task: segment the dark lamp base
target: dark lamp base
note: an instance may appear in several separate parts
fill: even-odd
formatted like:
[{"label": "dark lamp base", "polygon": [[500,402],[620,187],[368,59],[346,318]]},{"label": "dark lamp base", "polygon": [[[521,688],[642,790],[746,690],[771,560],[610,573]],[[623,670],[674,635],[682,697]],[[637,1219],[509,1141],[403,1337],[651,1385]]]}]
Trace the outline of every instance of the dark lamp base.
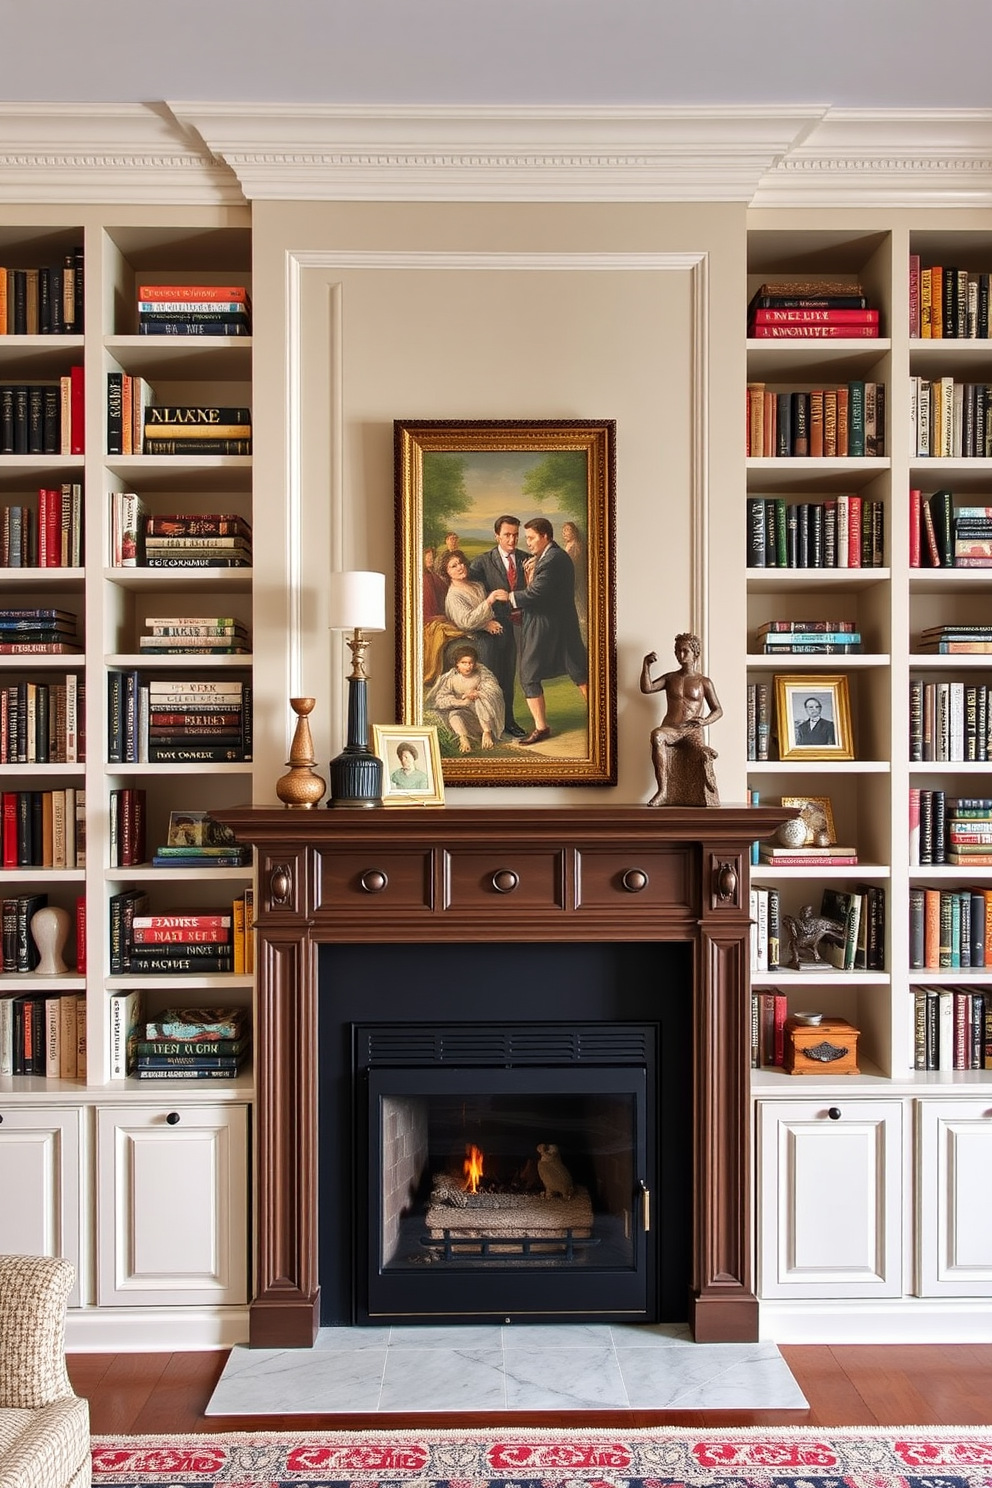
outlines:
[{"label": "dark lamp base", "polygon": [[330,796],[327,805],[329,809],[345,808],[356,809],[382,807],[382,764],[378,757],[359,747],[348,746],[329,766]]}]

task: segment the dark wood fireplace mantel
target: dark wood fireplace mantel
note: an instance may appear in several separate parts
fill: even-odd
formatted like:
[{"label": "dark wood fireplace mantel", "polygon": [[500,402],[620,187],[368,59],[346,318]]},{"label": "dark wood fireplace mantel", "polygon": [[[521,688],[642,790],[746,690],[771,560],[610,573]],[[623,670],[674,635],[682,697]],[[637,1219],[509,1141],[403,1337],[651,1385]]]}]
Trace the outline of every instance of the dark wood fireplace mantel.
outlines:
[{"label": "dark wood fireplace mantel", "polygon": [[693,1232],[689,1319],[698,1342],[756,1340],[757,1310],[751,1271],[748,1093],[750,1055],[748,867],[750,843],[789,816],[780,809],[732,807],[705,809],[626,807],[530,808],[516,805],[496,808],[391,808],[341,811],[248,807],[217,812],[217,817],[258,848],[257,993],[255,1028],[256,1256],[249,1339],[253,1347],[310,1347],[319,1327],[317,1220],[317,949],[320,943],[485,943],[512,911],[513,939],[522,942],[682,941],[693,947]]}]

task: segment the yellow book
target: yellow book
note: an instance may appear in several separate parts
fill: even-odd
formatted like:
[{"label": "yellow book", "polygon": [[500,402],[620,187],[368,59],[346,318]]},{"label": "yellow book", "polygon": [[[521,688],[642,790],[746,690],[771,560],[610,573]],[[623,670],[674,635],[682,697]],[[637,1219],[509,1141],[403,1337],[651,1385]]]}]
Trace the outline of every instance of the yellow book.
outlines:
[{"label": "yellow book", "polygon": [[920,278],[920,334],[922,338],[932,338],[931,318],[932,314],[932,294],[931,269],[921,269]]},{"label": "yellow book", "polygon": [[246,970],[245,919],[245,903],[243,894],[233,900],[232,911],[233,970],[236,975],[244,975]]},{"label": "yellow book", "polygon": [[247,975],[254,975],[255,969],[254,895],[254,887],[249,887],[244,890],[245,916],[245,970]]}]

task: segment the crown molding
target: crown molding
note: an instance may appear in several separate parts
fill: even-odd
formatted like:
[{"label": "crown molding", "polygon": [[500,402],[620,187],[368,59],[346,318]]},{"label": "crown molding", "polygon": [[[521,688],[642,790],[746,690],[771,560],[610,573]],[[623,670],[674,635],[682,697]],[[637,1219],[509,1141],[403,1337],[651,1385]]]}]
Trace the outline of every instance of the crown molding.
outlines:
[{"label": "crown molding", "polygon": [[0,103],[0,203],[240,204],[254,200],[625,202],[737,202],[755,206],[992,207],[992,110],[845,110],[822,107],[383,107],[179,102],[113,105]]},{"label": "crown molding", "polygon": [[242,190],[229,167],[206,151],[200,138],[191,139],[163,104],[90,105],[60,103],[0,103],[0,203],[93,203],[244,205]]}]

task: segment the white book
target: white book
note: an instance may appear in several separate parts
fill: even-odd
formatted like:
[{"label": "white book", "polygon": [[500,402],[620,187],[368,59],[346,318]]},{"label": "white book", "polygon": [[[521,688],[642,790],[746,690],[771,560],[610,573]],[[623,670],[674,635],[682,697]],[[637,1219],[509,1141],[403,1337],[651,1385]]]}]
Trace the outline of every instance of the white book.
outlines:
[{"label": "white book", "polygon": [[931,456],[932,390],[930,380],[920,377],[917,407],[917,444],[916,455],[922,457],[927,457]]},{"label": "white book", "polygon": [[13,1004],[12,995],[0,996],[0,1076],[13,1074]]},{"label": "white book", "polygon": [[837,568],[849,568],[849,497],[845,495],[838,495],[836,509],[836,552]]},{"label": "white book", "polygon": [[75,999],[76,1007],[76,1052],[77,1078],[84,1078],[87,1071],[87,1001],[85,995],[80,995]]},{"label": "white book", "polygon": [[940,989],[938,996],[938,1070],[953,1070],[954,1036],[954,995],[952,989]]},{"label": "white book", "polygon": [[67,786],[63,791],[64,803],[65,831],[65,867],[70,868],[76,867],[76,788]]},{"label": "white book", "polygon": [[757,960],[755,969],[759,972],[765,972],[769,971],[768,958],[768,917],[769,895],[768,889],[759,887],[756,891],[757,897]]},{"label": "white book", "polygon": [[920,386],[921,380],[919,376],[911,376],[909,380],[910,384],[910,441],[909,456],[912,460],[918,453],[919,426],[918,428]]},{"label": "white book", "polygon": [[964,398],[964,383],[955,383],[953,389],[952,420],[952,457],[961,459],[963,452]]},{"label": "white book", "polygon": [[750,948],[750,958],[752,971],[758,971],[758,950],[757,945],[758,925],[757,888],[751,887],[749,891]]},{"label": "white book", "polygon": [[949,760],[955,762],[964,761],[965,755],[965,685],[963,681],[952,681],[949,686]]},{"label": "white book", "polygon": [[109,1062],[108,1075],[110,1079],[124,1079],[127,1073],[128,1057],[128,1041],[143,1016],[144,990],[133,991],[110,994],[109,1044]]},{"label": "white book", "polygon": [[66,672],[66,730],[65,749],[66,763],[78,763],[78,709],[79,705],[78,682],[78,674],[74,672]]}]

